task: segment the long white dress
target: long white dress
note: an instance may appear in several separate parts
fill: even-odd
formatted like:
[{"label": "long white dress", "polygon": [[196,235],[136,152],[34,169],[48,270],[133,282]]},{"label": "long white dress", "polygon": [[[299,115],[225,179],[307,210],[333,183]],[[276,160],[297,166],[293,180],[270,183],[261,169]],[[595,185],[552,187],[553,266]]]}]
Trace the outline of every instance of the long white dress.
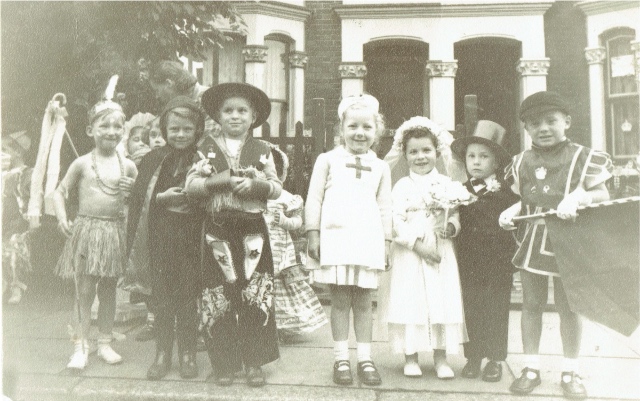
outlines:
[{"label": "long white dress", "polygon": [[[388,304],[382,306],[381,310],[386,312],[381,318],[388,323],[389,339],[395,352],[409,354],[436,349],[443,349],[450,353],[460,353],[460,344],[468,341],[464,317],[458,268],[453,244],[450,239],[436,238],[435,231],[443,227],[444,212],[436,216],[428,210],[427,205],[432,202],[426,190],[437,180],[448,178],[434,170],[423,176],[412,173],[397,182],[392,191],[394,240],[392,247],[392,267],[389,279],[389,295],[381,299]],[[441,260],[440,264],[430,264],[411,249],[418,238],[424,238],[428,241],[436,241]],[[450,214],[447,220],[455,225],[457,234],[460,229],[458,214],[456,210]]]}]

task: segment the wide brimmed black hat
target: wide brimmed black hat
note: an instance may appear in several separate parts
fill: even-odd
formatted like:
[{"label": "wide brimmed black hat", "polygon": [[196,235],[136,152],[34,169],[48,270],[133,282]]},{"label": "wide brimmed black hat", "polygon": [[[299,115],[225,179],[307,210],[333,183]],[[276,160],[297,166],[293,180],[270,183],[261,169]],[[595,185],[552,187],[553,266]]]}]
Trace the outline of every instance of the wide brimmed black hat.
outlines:
[{"label": "wide brimmed black hat", "polygon": [[251,130],[263,124],[269,116],[271,111],[271,103],[267,95],[260,89],[252,85],[244,83],[223,83],[210,88],[203,93],[201,101],[202,106],[209,116],[214,120],[219,123],[218,116],[220,108],[225,100],[232,97],[239,97],[246,98],[252,105],[256,114],[256,120],[250,127]]},{"label": "wide brimmed black hat", "polygon": [[502,126],[492,121],[486,120],[479,120],[472,136],[467,136],[457,139],[452,143],[451,148],[452,152],[457,159],[464,162],[466,157],[466,150],[469,144],[476,143],[482,144],[492,149],[500,166],[505,166],[511,158],[509,154],[502,146],[506,131]]}]

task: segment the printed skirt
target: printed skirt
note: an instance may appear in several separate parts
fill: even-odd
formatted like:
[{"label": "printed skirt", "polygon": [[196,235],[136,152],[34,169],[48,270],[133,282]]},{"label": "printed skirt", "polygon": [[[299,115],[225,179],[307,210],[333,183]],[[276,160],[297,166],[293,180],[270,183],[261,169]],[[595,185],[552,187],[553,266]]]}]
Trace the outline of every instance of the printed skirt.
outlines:
[{"label": "printed skirt", "polygon": [[329,322],[323,308],[317,296],[307,281],[307,277],[298,266],[293,266],[282,271],[281,274],[274,278],[274,289],[276,325],[279,331],[284,334],[293,335],[313,332]]}]

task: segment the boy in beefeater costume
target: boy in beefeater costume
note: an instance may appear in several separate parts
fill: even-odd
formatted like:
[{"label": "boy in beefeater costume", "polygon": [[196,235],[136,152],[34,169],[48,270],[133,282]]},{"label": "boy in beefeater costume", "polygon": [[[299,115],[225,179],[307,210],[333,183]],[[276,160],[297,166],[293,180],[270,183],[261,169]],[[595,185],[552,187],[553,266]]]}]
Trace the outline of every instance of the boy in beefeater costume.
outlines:
[{"label": "boy in beefeater costume", "polygon": [[[611,177],[611,160],[607,154],[575,144],[566,138],[565,131],[572,124],[568,105],[558,93],[542,91],[529,96],[521,103],[520,118],[532,140],[532,148],[515,156],[507,170],[507,178],[514,177],[513,191],[521,196],[521,201],[504,211],[499,218],[500,225],[506,229],[514,229],[513,218],[519,214],[528,215],[554,209],[561,220],[572,220],[576,219],[578,207],[610,199],[604,182]],[[525,224],[519,226],[517,235],[518,249],[512,261],[520,271],[523,289],[522,332],[525,366],[520,377],[513,382],[509,390],[517,394],[528,394],[541,383],[540,374],[539,346],[542,328],[542,314],[547,301],[548,277],[554,277],[554,301],[560,317],[560,330],[564,355],[561,383],[565,397],[577,399],[587,398],[587,393],[577,372],[581,338],[581,326],[580,317],[570,309],[543,218],[526,220]]]}]

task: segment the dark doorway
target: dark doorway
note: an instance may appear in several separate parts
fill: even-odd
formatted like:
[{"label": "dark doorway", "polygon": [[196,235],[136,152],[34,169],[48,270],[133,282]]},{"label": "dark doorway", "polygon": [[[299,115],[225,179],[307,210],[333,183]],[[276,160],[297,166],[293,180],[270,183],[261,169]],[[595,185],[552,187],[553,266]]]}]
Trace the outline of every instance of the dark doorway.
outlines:
[{"label": "dark doorway", "polygon": [[364,59],[367,69],[367,75],[365,79],[365,90],[380,101],[380,111],[385,117],[387,129],[395,129],[406,120],[413,116],[424,115],[425,99],[425,67],[428,56],[428,44],[421,41],[401,39],[378,40],[364,45]]},{"label": "dark doorway", "polygon": [[521,55],[521,42],[511,39],[490,37],[470,39],[459,42],[454,45],[454,56],[458,61],[458,68],[455,80],[455,99],[456,109],[455,114],[456,124],[464,124],[464,97],[471,94],[476,95],[479,108],[478,113],[478,119],[486,119],[499,123],[507,130],[504,146],[510,154],[517,154],[521,149],[517,111],[519,99],[519,81],[516,67]]}]

